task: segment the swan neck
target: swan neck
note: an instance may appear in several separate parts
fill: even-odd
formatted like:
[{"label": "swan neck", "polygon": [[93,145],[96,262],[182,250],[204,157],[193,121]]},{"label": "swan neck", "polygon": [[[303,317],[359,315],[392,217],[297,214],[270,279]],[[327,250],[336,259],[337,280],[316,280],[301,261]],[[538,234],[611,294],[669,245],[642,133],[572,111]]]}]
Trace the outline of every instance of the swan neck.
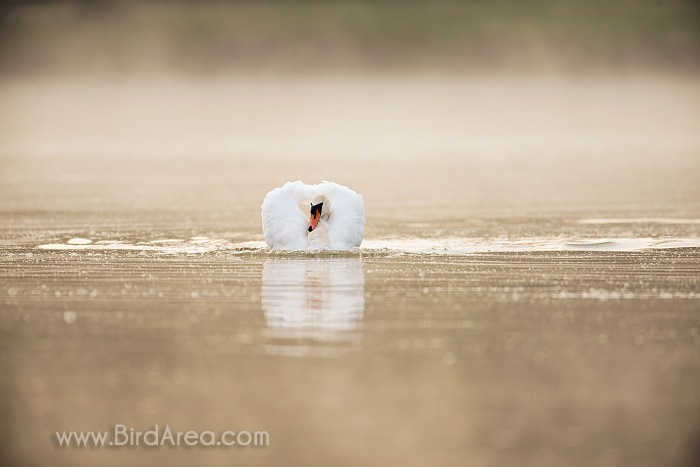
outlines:
[{"label": "swan neck", "polygon": [[316,251],[327,250],[331,249],[330,246],[330,241],[327,228],[323,219],[321,219],[316,227],[313,231],[308,233],[308,243],[307,250],[312,251]]}]

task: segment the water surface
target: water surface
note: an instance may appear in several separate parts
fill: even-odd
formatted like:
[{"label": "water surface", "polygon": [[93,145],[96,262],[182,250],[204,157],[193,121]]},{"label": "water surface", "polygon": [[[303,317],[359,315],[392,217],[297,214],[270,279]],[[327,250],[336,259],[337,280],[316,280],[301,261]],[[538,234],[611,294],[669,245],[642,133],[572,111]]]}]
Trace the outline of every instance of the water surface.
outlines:
[{"label": "water surface", "polygon": [[[139,463],[231,465],[513,465],[552,466],[695,465],[700,436],[700,203],[697,86],[682,79],[503,80],[427,78],[404,81],[380,79],[186,81],[100,83],[52,82],[2,84],[0,212],[0,456],[11,464],[116,465]],[[359,253],[270,253],[262,241],[259,206],[266,191],[292,179],[339,181],[364,194],[367,211],[366,239]],[[143,432],[157,424],[179,430],[266,430],[271,444],[264,448],[58,448],[52,438],[56,430],[107,430],[118,422]]]}]

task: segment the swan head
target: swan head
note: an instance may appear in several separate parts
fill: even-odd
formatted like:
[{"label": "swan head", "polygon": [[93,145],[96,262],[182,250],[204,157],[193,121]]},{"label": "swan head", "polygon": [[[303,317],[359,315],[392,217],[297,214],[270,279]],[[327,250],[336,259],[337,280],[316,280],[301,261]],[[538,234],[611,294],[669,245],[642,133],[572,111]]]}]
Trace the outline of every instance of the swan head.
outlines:
[{"label": "swan head", "polygon": [[311,199],[310,215],[310,219],[308,227],[308,231],[311,232],[317,227],[318,223],[322,217],[327,218],[330,212],[331,207],[329,199],[324,195],[315,194]]}]

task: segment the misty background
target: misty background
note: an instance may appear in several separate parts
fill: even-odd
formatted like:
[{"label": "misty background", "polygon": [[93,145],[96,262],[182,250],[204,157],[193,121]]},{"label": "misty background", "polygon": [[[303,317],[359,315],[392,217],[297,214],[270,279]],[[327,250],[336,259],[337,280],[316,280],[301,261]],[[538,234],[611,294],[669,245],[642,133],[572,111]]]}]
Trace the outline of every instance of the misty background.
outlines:
[{"label": "misty background", "polygon": [[602,71],[629,72],[648,71],[697,72],[700,62],[700,10],[697,3],[671,0],[630,0],[577,2],[569,0],[520,1],[335,1],[325,2],[303,1],[136,1],[99,0],[93,1],[4,1],[0,11],[0,69],[4,76],[40,73],[125,73],[170,72],[201,74],[231,72],[286,72],[305,73],[323,71],[423,71],[433,69],[447,72],[524,71],[554,70],[567,73]]},{"label": "misty background", "polygon": [[442,218],[520,214],[698,216],[700,189],[695,176],[700,168],[700,6],[694,2],[633,0],[579,2],[559,0],[525,2],[504,0],[464,2],[332,1],[195,2],[183,1],[3,1],[0,15],[0,156],[8,226],[38,223],[34,210],[109,212],[139,218],[144,211],[160,217],[177,210],[167,225],[182,225],[184,219],[211,219],[212,225],[259,235],[258,205],[268,190],[294,178],[311,182],[329,179],[354,187],[367,199],[369,235],[385,221],[429,208]]}]

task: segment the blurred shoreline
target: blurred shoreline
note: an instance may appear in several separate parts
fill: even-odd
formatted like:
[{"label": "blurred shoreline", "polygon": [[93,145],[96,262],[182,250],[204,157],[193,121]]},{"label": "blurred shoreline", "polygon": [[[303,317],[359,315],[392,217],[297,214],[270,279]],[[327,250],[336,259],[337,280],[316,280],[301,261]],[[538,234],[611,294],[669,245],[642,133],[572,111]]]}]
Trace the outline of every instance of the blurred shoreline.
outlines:
[{"label": "blurred shoreline", "polygon": [[0,10],[0,78],[42,75],[138,75],[183,74],[187,75],[230,74],[272,75],[279,74],[397,74],[408,73],[475,74],[596,74],[675,73],[696,75],[700,70],[700,4],[678,1],[575,2],[556,0],[524,3],[510,0],[465,2],[450,1],[432,2],[359,1],[307,2],[268,1],[262,2],[142,2],[90,1],[18,1],[6,3]]}]

